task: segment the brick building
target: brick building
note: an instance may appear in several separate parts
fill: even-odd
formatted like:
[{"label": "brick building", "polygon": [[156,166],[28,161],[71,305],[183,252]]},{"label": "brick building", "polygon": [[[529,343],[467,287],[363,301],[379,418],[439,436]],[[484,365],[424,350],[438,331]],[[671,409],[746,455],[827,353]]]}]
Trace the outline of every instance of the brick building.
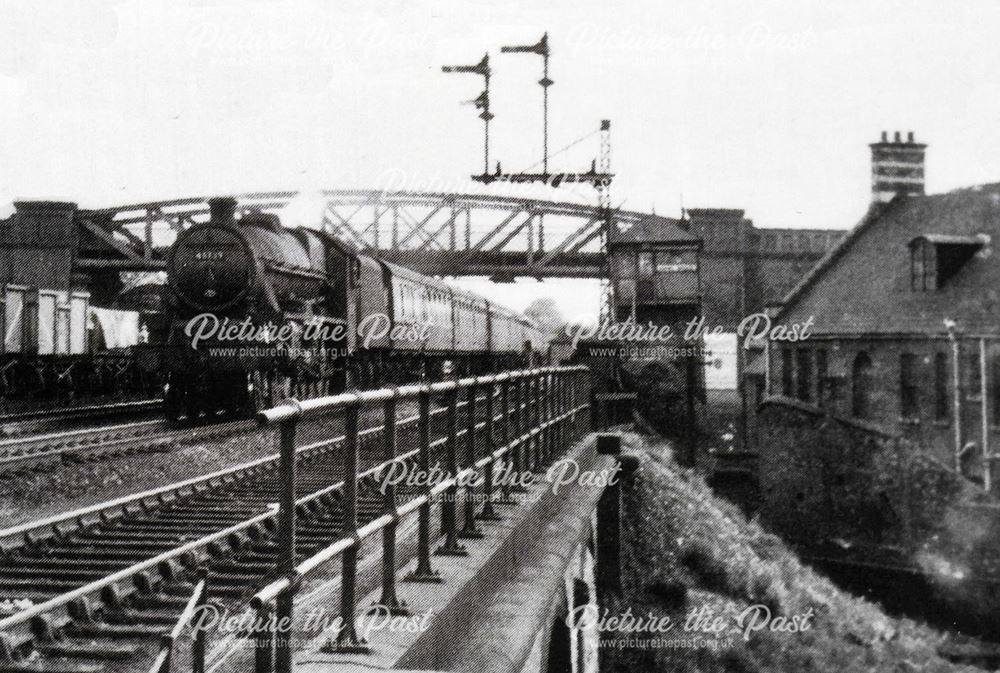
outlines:
[{"label": "brick building", "polygon": [[686,208],[681,224],[691,233],[702,239],[701,274],[703,293],[703,315],[711,326],[719,325],[731,333],[745,316],[762,311],[767,304],[780,301],[844,234],[843,230],[757,228],[741,209],[710,208]]},{"label": "brick building", "polygon": [[[764,356],[757,361],[763,380],[755,384],[750,376],[748,396],[759,401],[764,394],[787,396],[836,414],[864,421],[923,445],[935,457],[973,479],[982,480],[989,457],[1000,443],[1000,263],[993,246],[1000,238],[1000,183],[935,195],[923,196],[922,168],[884,178],[878,165],[887,141],[873,145],[873,204],[863,220],[791,291],[773,317],[775,324],[813,323],[810,338],[796,343],[770,342]],[[890,201],[884,203],[885,178],[907,186]],[[901,141],[897,133],[896,142],[906,148],[913,140]],[[923,145],[917,149],[922,163]]]}]

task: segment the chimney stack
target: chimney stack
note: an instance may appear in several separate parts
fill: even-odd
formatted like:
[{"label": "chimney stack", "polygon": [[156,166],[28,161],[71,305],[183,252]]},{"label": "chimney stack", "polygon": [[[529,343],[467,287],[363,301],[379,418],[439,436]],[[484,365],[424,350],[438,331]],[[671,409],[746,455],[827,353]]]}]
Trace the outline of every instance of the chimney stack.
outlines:
[{"label": "chimney stack", "polygon": [[208,199],[208,203],[210,212],[210,221],[215,224],[230,224],[234,222],[237,205],[237,200],[232,197],[216,197]]},{"label": "chimney stack", "polygon": [[870,144],[872,155],[872,201],[876,203],[887,203],[898,195],[911,196],[919,196],[925,194],[924,169],[926,144],[915,143],[913,131],[908,132],[904,143],[900,131],[894,132],[893,142],[888,142],[888,132],[882,131],[880,142]]}]

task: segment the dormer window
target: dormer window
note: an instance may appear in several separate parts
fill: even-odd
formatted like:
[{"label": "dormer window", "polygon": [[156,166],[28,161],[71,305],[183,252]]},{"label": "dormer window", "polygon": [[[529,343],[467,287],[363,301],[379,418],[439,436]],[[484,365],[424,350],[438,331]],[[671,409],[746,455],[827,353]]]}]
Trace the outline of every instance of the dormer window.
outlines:
[{"label": "dormer window", "polygon": [[909,244],[911,263],[911,289],[915,291],[932,291],[944,286],[984,245],[984,241],[981,237],[932,234],[926,234],[914,238]]}]

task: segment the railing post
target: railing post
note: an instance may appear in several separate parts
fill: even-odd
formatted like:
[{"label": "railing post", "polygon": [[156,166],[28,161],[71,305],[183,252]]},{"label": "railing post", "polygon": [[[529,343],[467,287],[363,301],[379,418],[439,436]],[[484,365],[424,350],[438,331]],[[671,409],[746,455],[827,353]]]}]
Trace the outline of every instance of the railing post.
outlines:
[{"label": "railing post", "polygon": [[359,404],[353,403],[345,406],[344,423],[345,441],[343,455],[344,490],[342,503],[343,513],[342,531],[344,535],[353,535],[356,543],[343,552],[340,599],[340,627],[335,644],[331,649],[338,652],[363,653],[369,651],[358,637],[355,625],[357,559],[361,540],[357,537],[358,521],[358,497],[357,486],[359,457],[358,434]]},{"label": "railing post", "polygon": [[276,673],[291,673],[293,667],[292,662],[293,649],[291,639],[293,635],[294,603],[297,582],[293,582],[275,598],[276,609],[274,624],[274,664]]},{"label": "railing post", "polygon": [[513,436],[512,427],[510,397],[511,381],[508,375],[501,382],[500,392],[501,396],[501,435],[502,445],[509,448],[504,456],[500,474],[501,478],[500,488],[501,492],[499,503],[507,504],[511,502],[511,492],[510,475],[517,470],[514,460],[517,448],[509,446]]},{"label": "railing post", "polygon": [[[572,408],[572,399],[573,379],[572,374],[564,373],[563,378],[563,410],[564,414],[569,414]],[[572,427],[572,415],[567,415],[562,424],[563,432],[563,441],[565,448],[574,442]]]},{"label": "railing post", "polygon": [[418,535],[417,568],[405,578],[409,581],[420,582],[442,582],[439,574],[432,569],[430,547],[430,526],[431,508],[430,495],[431,487],[428,477],[430,473],[430,410],[431,396],[429,390],[426,386],[418,395],[418,433],[419,439],[418,464],[421,480],[424,484],[424,494],[427,499],[418,509]]},{"label": "railing post", "polygon": [[262,604],[257,608],[256,620],[254,627],[255,655],[255,673],[272,673],[273,669],[274,634],[270,624],[270,610],[268,604]]},{"label": "railing post", "polygon": [[[476,454],[477,398],[480,388],[474,383],[468,387],[467,400],[467,418],[465,446],[466,450],[465,463],[466,468],[474,468],[477,459]],[[475,512],[475,498],[476,490],[473,485],[479,475],[473,474],[463,490],[464,499],[463,506],[463,513],[464,517],[463,526],[459,536],[463,538],[472,539],[483,538],[483,533],[477,528]],[[486,469],[491,469],[492,465],[488,465]],[[488,398],[491,391],[487,391]]]},{"label": "railing post", "polygon": [[[279,505],[278,528],[279,549],[277,571],[290,580],[290,589],[277,600],[277,623],[291,624],[293,619],[294,593],[292,589],[295,580],[296,552],[295,526],[296,522],[296,442],[297,416],[282,422],[280,426],[281,449],[280,458],[280,468],[281,489]],[[292,652],[289,633],[283,633],[277,628],[273,636],[274,664],[277,673],[290,673]]]},{"label": "railing post", "polygon": [[170,673],[172,666],[174,642],[171,634],[165,633],[160,635],[160,651],[165,653],[165,657],[157,673]]},{"label": "railing post", "polygon": [[576,408],[577,406],[576,399],[578,383],[578,372],[574,372],[567,375],[569,388],[567,392],[567,400],[569,407],[570,413],[568,425],[568,429],[570,437],[569,441],[574,442],[577,438],[577,413]]},{"label": "railing post", "polygon": [[[458,488],[454,485],[445,490],[441,511],[442,525],[444,530],[445,540],[436,552],[441,555],[466,555],[468,551],[458,542],[457,529],[457,512],[456,503]],[[457,388],[447,392],[447,400],[446,421],[447,427],[446,450],[446,466],[448,478],[454,478],[458,472],[457,447],[457,407],[458,393]]]},{"label": "railing post", "polygon": [[[197,626],[194,635],[194,639],[192,653],[192,669],[193,673],[205,673],[205,664],[207,640],[207,629],[201,626]],[[195,612],[199,614],[207,603],[209,590],[208,573],[206,566],[200,566],[197,575],[196,587],[200,584],[203,588],[197,604],[198,610]]]},{"label": "railing post", "polygon": [[279,516],[278,539],[279,545],[278,572],[291,578],[295,570],[295,529],[296,513],[295,508],[296,496],[295,492],[296,482],[296,433],[297,419],[293,418],[280,423],[280,450],[279,467],[281,483],[279,506]]},{"label": "railing post", "polygon": [[552,457],[552,447],[553,431],[552,424],[548,421],[552,421],[552,400],[555,393],[555,386],[552,385],[552,371],[546,371],[542,376],[542,380],[545,384],[543,387],[545,394],[542,398],[542,420],[545,424],[545,431],[542,435],[543,439],[542,444],[542,464],[547,466]]},{"label": "railing post", "polygon": [[[410,613],[403,603],[398,600],[396,589],[396,562],[395,558],[397,521],[393,520],[383,530],[382,591],[380,602],[392,615],[406,615]],[[396,396],[384,402],[383,408],[384,424],[383,434],[384,440],[384,461],[390,466],[395,459],[397,450],[396,415]],[[396,496],[395,481],[387,478],[383,484],[383,513],[396,512]]]},{"label": "railing post", "polygon": [[536,372],[529,377],[528,410],[528,429],[529,433],[535,430],[539,431],[531,434],[529,441],[530,469],[534,472],[541,471],[541,462],[540,458],[542,441],[540,429],[541,407],[541,374]]},{"label": "railing post", "polygon": [[553,458],[558,455],[561,455],[563,448],[563,424],[562,415],[564,412],[563,395],[564,391],[563,380],[563,376],[561,372],[555,372],[554,377],[555,396],[554,399],[554,417],[557,419],[554,425],[554,437]]},{"label": "railing post", "polygon": [[521,382],[519,378],[516,378],[510,382],[510,421],[509,425],[511,430],[510,439],[511,445],[511,461],[514,471],[518,472],[522,469],[520,435],[521,435],[520,420]]},{"label": "railing post", "polygon": [[512,450],[513,475],[514,480],[510,488],[510,492],[521,492],[525,490],[521,482],[523,473],[527,471],[526,445],[524,441],[525,411],[523,407],[525,382],[524,378],[519,375],[513,382],[513,435],[512,440],[514,444]]},{"label": "railing post", "polygon": [[[494,474],[496,466],[496,459],[491,459],[484,469],[484,504],[479,518],[486,521],[496,521],[500,518],[494,508],[493,503],[493,496]],[[485,425],[486,450],[489,455],[493,454],[496,449],[496,443],[494,435],[494,396],[497,391],[497,383],[494,381],[489,384],[486,396]],[[500,424],[503,425],[503,417]]]}]

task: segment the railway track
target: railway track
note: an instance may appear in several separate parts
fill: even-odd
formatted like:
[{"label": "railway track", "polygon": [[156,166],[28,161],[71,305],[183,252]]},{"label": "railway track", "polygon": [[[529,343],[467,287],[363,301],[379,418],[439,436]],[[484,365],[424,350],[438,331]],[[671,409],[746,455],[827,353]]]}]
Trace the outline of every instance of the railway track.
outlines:
[{"label": "railway track", "polygon": [[118,417],[130,417],[159,411],[163,402],[158,399],[137,401],[47,409],[42,409],[4,414],[0,414],[0,426],[9,434],[22,434],[41,427],[85,421],[95,421]]},{"label": "railway track", "polygon": [[141,451],[159,450],[168,445],[189,441],[202,441],[227,436],[242,429],[249,431],[254,427],[250,420],[232,421],[180,428],[173,426],[162,420],[152,419],[107,426],[90,427],[0,440],[0,476],[62,465],[68,462],[110,457]]},{"label": "railway track", "polygon": [[[14,613],[0,619],[0,672],[62,672],[145,670],[156,654],[158,639],[171,629],[187,605],[202,568],[207,568],[212,602],[236,603],[273,578],[277,555],[276,520],[279,480],[277,455],[237,467],[0,532],[0,605]],[[328,437],[298,447],[299,475],[296,534],[299,557],[306,558],[341,535],[341,460],[337,450],[345,437]],[[359,436],[362,473],[358,516],[363,523],[382,514],[382,495],[377,491],[372,467],[382,462],[382,428],[366,411]],[[441,460],[446,431],[441,421],[446,409],[433,409],[430,423],[434,464]],[[412,415],[395,423],[400,442],[414,443],[418,417]],[[416,449],[399,458],[412,461]],[[459,403],[457,413],[462,417],[465,404]]]}]

